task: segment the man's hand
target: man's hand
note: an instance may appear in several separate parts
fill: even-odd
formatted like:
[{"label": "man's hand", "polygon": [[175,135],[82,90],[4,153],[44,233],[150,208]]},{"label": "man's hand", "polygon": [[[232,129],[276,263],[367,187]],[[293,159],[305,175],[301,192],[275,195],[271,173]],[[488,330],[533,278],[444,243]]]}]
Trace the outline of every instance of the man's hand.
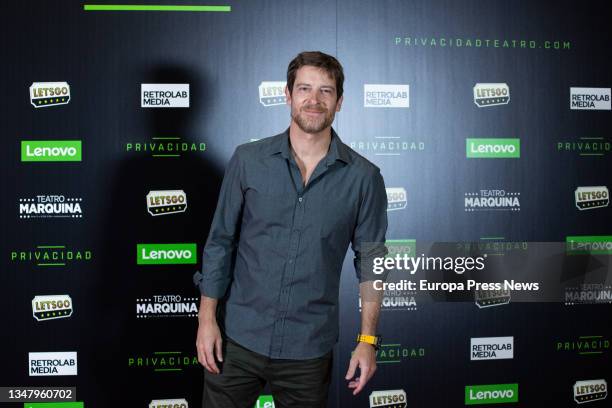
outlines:
[{"label": "man's hand", "polygon": [[220,372],[215,361],[215,354],[218,361],[223,362],[222,349],[222,337],[216,320],[215,313],[217,306],[217,299],[201,296],[201,299],[198,319],[199,323],[196,342],[198,360],[210,373],[219,374]]},{"label": "man's hand", "polygon": [[218,361],[223,362],[222,351],[222,339],[220,331],[216,321],[210,321],[208,322],[200,321],[197,334],[196,347],[197,348],[198,360],[210,373],[219,374],[220,372],[215,361],[215,354]]},{"label": "man's hand", "polygon": [[360,376],[349,382],[348,387],[350,388],[354,388],[353,395],[357,395],[371,378],[376,370],[376,353],[374,347],[368,343],[359,342],[352,355],[347,373],[345,377],[346,380],[351,380],[355,374],[358,366],[360,370]]}]

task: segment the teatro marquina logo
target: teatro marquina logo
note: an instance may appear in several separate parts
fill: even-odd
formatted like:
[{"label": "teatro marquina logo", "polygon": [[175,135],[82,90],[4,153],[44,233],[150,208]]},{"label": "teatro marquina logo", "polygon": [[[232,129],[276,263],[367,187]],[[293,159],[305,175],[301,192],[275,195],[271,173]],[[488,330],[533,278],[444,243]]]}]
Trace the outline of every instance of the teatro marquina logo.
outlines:
[{"label": "teatro marquina logo", "polygon": [[72,300],[69,295],[46,295],[42,296],[35,296],[32,301],[32,305],[33,317],[38,321],[43,321],[56,319],[67,318],[71,316],[73,312],[73,307]]},{"label": "teatro marquina logo", "polygon": [[284,90],[286,85],[286,81],[262,81],[258,87],[259,93],[259,100],[262,105],[266,107],[286,104],[286,96]]},{"label": "teatro marquina logo", "polygon": [[482,189],[475,192],[469,192],[464,194],[464,206],[466,212],[483,211],[520,211],[520,192],[513,192],[501,189]]},{"label": "teatro marquina logo", "polygon": [[68,248],[64,245],[37,245],[34,250],[19,250],[11,251],[10,259],[13,264],[18,263],[31,263],[35,266],[40,267],[62,267],[74,262],[89,262],[92,258],[92,252],[89,250],[78,249],[78,250]]},{"label": "teatro marquina logo", "polygon": [[190,104],[190,88],[189,84],[147,84],[143,83],[141,86],[141,108],[189,108]]},{"label": "teatro marquina logo", "polygon": [[152,400],[149,405],[149,408],[188,408],[188,402],[183,398],[179,399],[172,399],[156,400]]},{"label": "teatro marquina logo", "polygon": [[607,207],[609,204],[609,192],[607,186],[592,186],[588,187],[578,187],[575,191],[575,203],[578,210],[586,210]]},{"label": "teatro marquina logo", "polygon": [[403,389],[398,389],[394,390],[374,391],[369,395],[370,408],[407,408],[407,403],[406,394]]},{"label": "teatro marquina logo", "polygon": [[364,84],[364,107],[369,108],[409,108],[409,85],[405,84]]},{"label": "teatro marquina logo", "polygon": [[473,87],[474,103],[480,108],[508,104],[510,100],[510,91],[508,85],[504,83],[478,83]]},{"label": "teatro marquina logo", "polygon": [[83,218],[82,203],[82,198],[78,197],[70,197],[63,195],[36,195],[29,198],[20,198],[18,206],[19,208],[19,218],[23,219],[38,218]]},{"label": "teatro marquina logo", "polygon": [[136,318],[161,318],[184,317],[196,317],[198,312],[197,303],[200,299],[196,297],[183,297],[180,295],[154,295],[147,298],[142,298],[136,299]]},{"label": "teatro marquina logo", "polygon": [[387,211],[398,210],[405,209],[407,205],[407,193],[405,187],[390,187],[386,189],[387,198],[388,204]]},{"label": "teatro marquina logo", "polygon": [[146,195],[147,209],[150,215],[155,216],[173,214],[183,212],[185,212],[187,208],[187,196],[183,190],[162,190],[158,191],[151,191]]},{"label": "teatro marquina logo", "polygon": [[70,100],[70,88],[67,82],[33,82],[29,89],[31,104],[36,108],[48,107],[53,106],[68,104]]},{"label": "teatro marquina logo", "polygon": [[21,162],[78,162],[82,161],[82,144],[80,140],[23,140],[21,143]]},{"label": "teatro marquina logo", "polygon": [[152,243],[150,244],[137,244],[137,265],[144,265],[169,264],[196,264],[197,260],[196,247],[196,243],[182,243],[162,244]]},{"label": "teatro marquina logo", "polygon": [[77,375],[77,352],[73,351],[68,352],[29,352],[29,376],[68,376]]},{"label": "teatro marquina logo", "polygon": [[607,383],[605,379],[598,379],[594,380],[588,380],[578,381],[573,385],[574,401],[579,404],[591,402],[606,399],[607,395]]},{"label": "teatro marquina logo", "polygon": [[466,158],[488,158],[492,159],[501,158],[520,158],[520,139],[516,138],[466,138]]},{"label": "teatro marquina logo", "polygon": [[574,87],[570,87],[570,109],[575,110],[611,110],[611,88],[596,88]]},{"label": "teatro marquina logo", "polygon": [[470,349],[470,361],[480,360],[512,359],[514,356],[513,352],[514,348],[514,338],[512,335],[507,337],[493,337],[471,338]]},{"label": "teatro marquina logo", "polygon": [[128,357],[128,368],[133,369],[140,369],[151,370],[154,372],[176,372],[183,371],[183,369],[198,368],[199,364],[197,356],[191,352],[187,353],[180,351],[161,351],[157,352],[138,353]]},{"label": "teatro marquina logo", "polygon": [[599,304],[612,303],[612,285],[606,285],[602,283],[590,283],[588,284],[581,284],[577,286],[569,286],[565,288],[565,305],[569,306],[585,304]]}]

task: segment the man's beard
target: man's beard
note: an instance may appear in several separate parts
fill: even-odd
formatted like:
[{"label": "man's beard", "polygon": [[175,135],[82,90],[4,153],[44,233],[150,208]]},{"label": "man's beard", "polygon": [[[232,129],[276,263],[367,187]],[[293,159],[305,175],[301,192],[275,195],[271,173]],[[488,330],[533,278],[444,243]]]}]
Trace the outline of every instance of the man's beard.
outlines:
[{"label": "man's beard", "polygon": [[[326,110],[325,111],[324,115],[320,115],[316,118],[311,118],[301,113],[301,110],[296,109],[291,113],[292,118],[296,123],[301,130],[306,133],[317,133],[328,127],[333,123],[334,117],[334,112]],[[324,110],[311,105],[303,107],[304,109],[319,110]]]}]

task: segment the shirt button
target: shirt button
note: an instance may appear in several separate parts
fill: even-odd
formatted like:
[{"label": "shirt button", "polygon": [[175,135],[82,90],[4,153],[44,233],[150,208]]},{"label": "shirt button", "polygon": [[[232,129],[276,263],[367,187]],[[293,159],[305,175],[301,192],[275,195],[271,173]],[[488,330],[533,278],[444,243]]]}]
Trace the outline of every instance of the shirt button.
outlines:
[{"label": "shirt button", "polygon": [[293,262],[293,261],[291,258],[289,261],[289,264],[292,264]]},{"label": "shirt button", "polygon": [[301,202],[303,201],[303,197],[299,197],[298,199],[300,203]]}]

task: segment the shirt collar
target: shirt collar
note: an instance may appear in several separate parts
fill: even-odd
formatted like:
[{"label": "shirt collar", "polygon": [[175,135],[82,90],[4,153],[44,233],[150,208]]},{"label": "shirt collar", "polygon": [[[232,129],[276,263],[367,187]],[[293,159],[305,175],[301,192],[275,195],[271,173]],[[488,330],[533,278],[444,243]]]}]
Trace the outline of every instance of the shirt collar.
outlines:
[{"label": "shirt collar", "polygon": [[[331,140],[329,150],[325,159],[328,166],[332,165],[337,159],[348,164],[351,160],[347,147],[341,140],[333,128],[331,128]],[[291,157],[289,142],[289,127],[283,133],[279,134],[274,142],[270,151],[271,156],[280,153],[283,158],[288,159]]]}]

